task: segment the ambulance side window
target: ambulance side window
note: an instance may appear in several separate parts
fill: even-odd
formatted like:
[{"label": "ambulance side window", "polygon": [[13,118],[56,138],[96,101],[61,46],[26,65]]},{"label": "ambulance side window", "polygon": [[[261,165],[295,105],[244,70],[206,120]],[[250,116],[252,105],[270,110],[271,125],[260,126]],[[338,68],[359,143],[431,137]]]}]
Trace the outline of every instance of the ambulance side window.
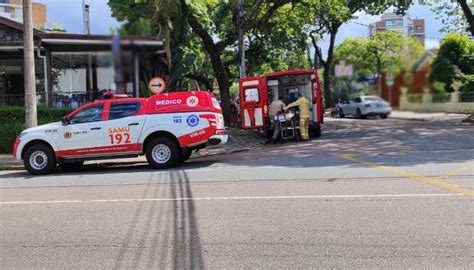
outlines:
[{"label": "ambulance side window", "polygon": [[141,102],[113,102],[110,107],[109,120],[119,119],[133,115],[139,112],[141,106]]},{"label": "ambulance side window", "polygon": [[92,122],[101,121],[102,117],[103,105],[102,103],[101,105],[99,105],[88,107],[82,110],[75,114],[69,119],[69,123],[72,124],[76,124]]}]

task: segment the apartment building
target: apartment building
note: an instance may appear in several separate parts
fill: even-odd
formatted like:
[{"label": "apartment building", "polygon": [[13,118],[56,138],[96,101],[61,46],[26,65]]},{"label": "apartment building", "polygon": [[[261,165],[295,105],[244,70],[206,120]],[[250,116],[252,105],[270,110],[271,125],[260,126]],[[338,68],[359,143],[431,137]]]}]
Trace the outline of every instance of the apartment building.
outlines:
[{"label": "apartment building", "polygon": [[425,40],[425,23],[424,19],[411,19],[409,15],[402,16],[395,13],[386,13],[382,15],[382,16],[380,21],[374,23],[369,25],[369,35],[371,36],[378,32],[388,30],[395,31],[399,32],[404,35],[410,35],[415,37],[419,39],[424,46]]},{"label": "apartment building", "polygon": [[[0,16],[22,23],[23,19],[23,11],[22,0],[0,0]],[[46,13],[46,5],[39,3],[32,2],[32,11],[33,23],[35,27],[39,29],[43,27],[46,23],[47,18]]]}]

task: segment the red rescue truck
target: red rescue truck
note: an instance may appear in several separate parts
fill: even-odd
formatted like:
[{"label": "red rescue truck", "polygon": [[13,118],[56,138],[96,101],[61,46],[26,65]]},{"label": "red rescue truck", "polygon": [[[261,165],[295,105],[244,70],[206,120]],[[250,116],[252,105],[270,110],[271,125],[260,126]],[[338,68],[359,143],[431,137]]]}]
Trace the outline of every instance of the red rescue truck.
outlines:
[{"label": "red rescue truck", "polygon": [[283,95],[285,104],[291,103],[297,99],[298,93],[302,93],[306,98],[312,102],[309,132],[311,137],[320,137],[321,133],[321,124],[323,124],[323,113],[324,115],[323,101],[320,84],[317,72],[313,70],[293,70],[289,71],[284,71],[267,74],[263,77],[248,77],[240,80],[240,106],[242,129],[267,129],[268,134],[272,134],[270,122],[268,115],[268,108],[269,104]]},{"label": "red rescue truck", "polygon": [[53,123],[32,128],[25,130],[18,136],[13,148],[14,159],[23,160],[25,167],[31,174],[42,174],[54,171],[57,164],[65,169],[81,167],[85,160],[121,157],[134,157],[145,154],[150,165],[155,168],[167,168],[184,161],[190,157],[192,151],[203,148],[210,144],[223,144],[227,142],[227,137],[224,133],[224,121],[220,105],[217,99],[210,92],[196,91],[194,92],[177,92],[158,94],[149,98],[114,98],[92,102],[75,110],[63,118],[62,122]]}]

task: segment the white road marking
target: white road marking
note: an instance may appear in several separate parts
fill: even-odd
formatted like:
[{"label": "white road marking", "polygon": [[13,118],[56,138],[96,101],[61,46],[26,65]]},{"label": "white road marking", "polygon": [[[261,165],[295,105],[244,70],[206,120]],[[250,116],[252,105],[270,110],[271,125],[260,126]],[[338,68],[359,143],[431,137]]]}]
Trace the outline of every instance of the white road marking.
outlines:
[{"label": "white road marking", "polygon": [[452,193],[448,194],[386,194],[364,195],[318,195],[296,196],[266,196],[244,197],[217,197],[177,198],[164,198],[136,199],[119,199],[97,200],[69,200],[47,201],[22,201],[0,202],[0,205],[14,205],[37,204],[60,204],[83,203],[104,203],[127,202],[158,202],[181,201],[201,201],[224,200],[270,200],[303,199],[337,199],[370,198],[392,198],[415,197],[440,197],[463,196],[463,194],[457,193]]}]

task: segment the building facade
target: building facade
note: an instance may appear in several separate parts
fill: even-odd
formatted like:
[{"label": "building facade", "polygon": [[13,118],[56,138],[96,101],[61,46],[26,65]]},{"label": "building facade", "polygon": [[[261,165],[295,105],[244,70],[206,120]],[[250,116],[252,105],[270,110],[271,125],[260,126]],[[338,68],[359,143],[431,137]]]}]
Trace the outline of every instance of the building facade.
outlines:
[{"label": "building facade", "polygon": [[374,23],[369,25],[369,37],[379,32],[387,30],[396,31],[406,36],[410,35],[416,37],[424,46],[425,42],[425,23],[424,19],[411,19],[409,15],[404,16],[393,13],[386,13],[382,15],[382,16],[380,21]]},{"label": "building facade", "polygon": [[[22,0],[0,0],[0,16],[22,23],[23,19],[23,11]],[[35,27],[39,29],[44,27],[46,23],[47,19],[46,12],[46,5],[39,3],[32,3],[32,11],[33,23]]]}]

